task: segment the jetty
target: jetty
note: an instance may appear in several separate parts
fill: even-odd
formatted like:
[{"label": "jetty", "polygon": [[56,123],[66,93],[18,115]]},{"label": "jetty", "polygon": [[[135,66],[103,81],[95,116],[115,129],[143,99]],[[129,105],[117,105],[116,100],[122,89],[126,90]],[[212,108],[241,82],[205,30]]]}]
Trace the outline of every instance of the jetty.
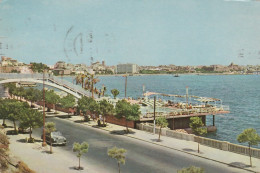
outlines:
[{"label": "jetty", "polygon": [[[142,105],[141,107],[142,115],[137,123],[149,122],[147,123],[152,123],[156,117],[165,117],[168,121],[169,125],[168,127],[173,130],[180,129],[185,129],[189,130],[190,118],[196,116],[202,118],[202,121],[207,127],[206,116],[212,116],[212,122],[208,127],[208,131],[214,131],[217,129],[215,125],[215,116],[217,115],[230,113],[229,110],[229,106],[222,105],[222,100],[220,99],[205,97],[201,97],[192,95],[188,95],[188,89],[186,95],[177,95],[160,93],[152,92],[147,92],[143,95],[146,96],[138,101]],[[155,99],[160,97],[164,99]],[[150,97],[153,96],[153,98]]]}]

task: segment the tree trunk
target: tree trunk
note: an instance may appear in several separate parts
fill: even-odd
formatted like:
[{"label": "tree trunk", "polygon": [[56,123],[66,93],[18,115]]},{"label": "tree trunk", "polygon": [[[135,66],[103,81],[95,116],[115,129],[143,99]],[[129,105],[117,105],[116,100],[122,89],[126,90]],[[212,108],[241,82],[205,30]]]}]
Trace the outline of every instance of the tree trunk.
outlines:
[{"label": "tree trunk", "polygon": [[126,124],[126,133],[128,133],[129,132],[127,122],[126,118],[125,120]]},{"label": "tree trunk", "polygon": [[252,168],[252,164],[251,153],[251,148],[250,147],[251,147],[249,143],[249,152],[250,161],[250,165]]},{"label": "tree trunk", "polygon": [[84,82],[84,78],[82,76],[81,80],[82,88],[85,88],[83,86]]},{"label": "tree trunk", "polygon": [[55,113],[56,113],[56,109],[55,104],[53,104],[53,108]]},{"label": "tree trunk", "polygon": [[105,126],[105,117],[107,116],[103,115],[104,116],[103,119],[103,126]]},{"label": "tree trunk", "polygon": [[52,154],[52,142],[51,133],[50,136],[50,154]]},{"label": "tree trunk", "polygon": [[16,126],[15,120],[13,120],[14,127],[15,133],[17,131]]},{"label": "tree trunk", "polygon": [[3,118],[3,124],[1,124],[5,127],[6,126],[5,122],[5,118]]},{"label": "tree trunk", "polygon": [[93,79],[92,82],[91,87],[92,95],[93,100],[94,98],[94,88]]},{"label": "tree trunk", "polygon": [[30,140],[32,137],[31,136],[32,132],[32,128],[30,126]]},{"label": "tree trunk", "polygon": [[80,156],[79,159],[79,165],[78,169],[80,170]]},{"label": "tree trunk", "polygon": [[118,169],[119,173],[120,173],[120,163],[118,161]]},{"label": "tree trunk", "polygon": [[158,142],[160,142],[161,129],[161,126],[159,132],[159,137]]},{"label": "tree trunk", "polygon": [[198,154],[200,151],[199,145],[200,143],[200,137],[198,135]]}]

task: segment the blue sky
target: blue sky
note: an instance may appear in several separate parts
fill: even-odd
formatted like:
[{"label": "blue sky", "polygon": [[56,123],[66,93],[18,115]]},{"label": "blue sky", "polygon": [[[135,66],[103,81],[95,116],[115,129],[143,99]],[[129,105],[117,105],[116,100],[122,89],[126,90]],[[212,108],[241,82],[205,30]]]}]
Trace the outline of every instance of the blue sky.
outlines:
[{"label": "blue sky", "polygon": [[105,60],[107,65],[114,65],[120,63],[136,63],[140,65],[161,65],[165,64],[186,65],[201,65],[220,64],[227,65],[232,62],[243,65],[250,64],[255,65],[260,63],[260,1],[254,0],[58,0],[0,0],[0,53],[26,63],[33,62],[42,62],[48,64],[53,64],[60,60],[72,63],[84,63],[89,65],[92,57],[97,61]]}]

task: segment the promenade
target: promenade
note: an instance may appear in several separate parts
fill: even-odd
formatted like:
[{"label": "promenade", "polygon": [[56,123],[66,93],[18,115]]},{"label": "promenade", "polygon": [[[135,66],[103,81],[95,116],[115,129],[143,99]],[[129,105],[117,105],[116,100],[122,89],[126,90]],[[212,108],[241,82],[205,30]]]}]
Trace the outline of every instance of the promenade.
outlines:
[{"label": "promenade", "polygon": [[[241,170],[253,172],[260,172],[260,159],[254,158],[252,156],[253,167],[249,167],[249,156],[234,153],[213,148],[204,145],[200,145],[200,154],[197,151],[198,144],[195,142],[183,140],[178,139],[165,136],[161,136],[161,141],[157,143],[158,134],[155,135],[152,133],[147,132],[129,128],[129,130],[132,132],[128,134],[124,134],[125,127],[113,124],[107,123],[109,125],[106,127],[101,127],[100,129],[120,134],[123,134],[128,137],[154,144],[159,146],[168,148],[189,154],[207,159],[214,161],[232,166],[241,168]],[[95,126],[96,128],[97,123],[93,121],[88,122],[82,123],[89,126]],[[69,119],[69,120],[74,121],[82,119],[82,117],[76,116]]]},{"label": "promenade", "polygon": [[[157,142],[158,136],[151,133],[129,128],[131,132],[130,134],[124,134],[125,127],[120,126],[108,123],[108,127],[104,127],[96,128],[98,124],[94,121],[89,122],[84,122],[76,124],[90,126],[98,130],[101,130],[123,135],[133,139],[140,140],[160,147],[174,150],[195,156],[203,158],[225,164],[230,166],[239,167],[239,172],[260,172],[260,159],[252,158],[253,167],[249,167],[249,157],[242,155],[209,147],[200,144],[200,153],[197,153],[197,143],[189,141],[181,140],[164,136],[161,136],[161,142]],[[47,153],[49,149],[48,147],[41,147],[41,141],[37,141],[36,143],[32,144],[26,144],[22,142],[24,138],[28,136],[27,134],[24,135],[10,136],[10,151],[16,156],[28,164],[31,169],[35,170],[40,173],[53,172],[74,172],[76,171],[72,168],[78,164],[78,160],[75,155],[63,150],[62,148],[56,147],[54,148],[55,154],[51,155]],[[85,162],[81,165],[86,169],[82,172],[98,172],[103,171],[96,165],[91,165]],[[66,121],[79,121],[84,118],[80,116],[73,116],[70,118],[63,119]],[[67,115],[66,113],[59,112],[60,116],[61,114]],[[70,169],[68,169],[67,165],[71,165]],[[55,163],[55,168],[52,167],[53,163]]]}]

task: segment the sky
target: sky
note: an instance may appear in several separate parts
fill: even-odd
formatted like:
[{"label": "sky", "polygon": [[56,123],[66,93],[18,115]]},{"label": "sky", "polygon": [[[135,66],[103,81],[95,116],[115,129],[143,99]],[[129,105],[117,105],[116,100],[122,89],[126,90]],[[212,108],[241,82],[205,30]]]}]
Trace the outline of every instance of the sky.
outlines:
[{"label": "sky", "polygon": [[25,63],[36,62],[42,62],[46,64],[54,64],[58,61],[63,61],[74,64],[81,63],[89,64],[93,61],[105,61],[107,65],[115,65],[121,63],[135,63],[139,65],[166,65],[170,64],[181,65],[208,65],[217,64],[228,65],[232,62],[241,65],[260,65],[260,0],[254,0],[58,0],[0,0],[0,56],[8,56]]}]

